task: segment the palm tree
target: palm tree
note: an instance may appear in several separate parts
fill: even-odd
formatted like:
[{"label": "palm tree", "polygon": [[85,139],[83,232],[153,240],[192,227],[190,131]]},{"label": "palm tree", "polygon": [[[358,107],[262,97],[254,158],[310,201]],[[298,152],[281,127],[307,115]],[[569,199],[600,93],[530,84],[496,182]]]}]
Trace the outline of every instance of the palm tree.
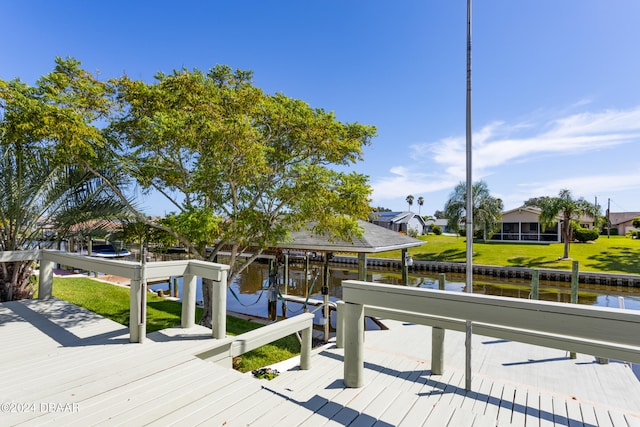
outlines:
[{"label": "palm tree", "polygon": [[[0,187],[3,191],[0,201],[0,251],[10,251],[34,249],[41,245],[43,227],[53,227],[58,242],[64,239],[70,232],[72,225],[94,219],[114,218],[123,214],[123,207],[104,184],[91,174],[76,166],[62,165],[47,155],[47,150],[35,144],[15,142],[11,143],[3,138],[4,133],[0,133],[0,142],[3,150],[0,157]],[[34,288],[30,280],[32,262],[14,262],[1,264],[0,275],[0,301],[8,301],[28,298],[33,295]]]},{"label": "palm tree", "polygon": [[[469,230],[466,230],[467,236],[471,237],[477,231],[482,229],[484,240],[487,240],[499,226],[503,207],[502,199],[491,197],[487,184],[482,180],[472,185],[472,198],[474,225],[474,230],[471,231],[472,235],[469,236]],[[445,206],[445,216],[448,220],[450,228],[455,231],[459,230],[460,223],[464,218],[466,213],[467,197],[466,184],[461,181],[455,188]]]},{"label": "palm tree", "polygon": [[424,204],[424,198],[421,196],[417,198],[417,203],[419,207],[419,216],[421,212],[421,208]]},{"label": "palm tree", "polygon": [[[37,87],[31,87],[17,80],[0,82],[0,251],[12,251],[39,248],[43,228],[53,226],[59,242],[69,233],[72,225],[98,218],[107,219],[123,215],[123,205],[113,194],[113,189],[120,185],[121,167],[108,168],[106,160],[110,157],[101,130],[94,125],[104,119],[110,110],[111,103],[107,86],[80,69],[77,61],[57,58],[54,72],[38,80]],[[0,263],[0,302],[31,297],[34,290],[31,279],[32,262]],[[89,159],[95,165],[92,172],[89,168]],[[106,179],[114,179],[110,185],[106,185]],[[99,171],[101,177],[96,176],[95,171]]]},{"label": "palm tree", "polygon": [[561,237],[564,243],[564,248],[563,259],[569,259],[569,251],[573,233],[574,221],[579,221],[583,215],[589,215],[595,219],[599,217],[599,208],[593,204],[581,198],[574,200],[569,189],[564,189],[559,192],[558,197],[544,197],[535,199],[535,202],[528,204],[537,206],[542,210],[539,219],[542,227],[548,227],[556,225],[561,220]]},{"label": "palm tree", "polygon": [[413,204],[414,200],[414,196],[412,195],[408,195],[406,198],[406,202],[408,203],[409,211],[411,211],[411,207]]}]

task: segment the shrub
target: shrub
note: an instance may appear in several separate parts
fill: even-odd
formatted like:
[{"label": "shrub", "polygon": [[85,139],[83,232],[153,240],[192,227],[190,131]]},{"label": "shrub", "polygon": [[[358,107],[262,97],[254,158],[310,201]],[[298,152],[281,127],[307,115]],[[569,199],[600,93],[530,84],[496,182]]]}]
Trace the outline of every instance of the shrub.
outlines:
[{"label": "shrub", "polygon": [[441,235],[442,233],[442,228],[439,226],[434,224],[430,227],[432,232],[436,235]]},{"label": "shrub", "polygon": [[615,236],[619,235],[618,228],[610,228],[608,231],[606,227],[603,227],[603,228],[600,232],[601,235],[608,235]]},{"label": "shrub", "polygon": [[580,242],[595,241],[599,236],[597,230],[595,230],[584,228],[576,228],[573,232],[574,239]]}]

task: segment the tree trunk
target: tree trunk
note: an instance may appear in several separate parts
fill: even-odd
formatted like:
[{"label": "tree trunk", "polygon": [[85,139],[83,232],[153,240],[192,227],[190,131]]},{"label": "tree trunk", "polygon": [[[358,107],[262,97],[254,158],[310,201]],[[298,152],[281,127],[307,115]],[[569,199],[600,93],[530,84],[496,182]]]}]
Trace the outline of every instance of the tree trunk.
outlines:
[{"label": "tree trunk", "polygon": [[34,286],[31,282],[31,265],[32,261],[22,261],[20,262],[3,263],[0,280],[0,302],[12,301],[31,298],[35,290]]},{"label": "tree trunk", "polygon": [[570,217],[565,215],[564,222],[562,228],[562,235],[564,242],[564,250],[563,259],[569,259],[569,247],[571,239],[571,228]]},{"label": "tree trunk", "polygon": [[210,279],[202,278],[203,309],[203,315],[199,322],[200,325],[212,328],[212,313],[211,296],[213,292],[213,281]]}]

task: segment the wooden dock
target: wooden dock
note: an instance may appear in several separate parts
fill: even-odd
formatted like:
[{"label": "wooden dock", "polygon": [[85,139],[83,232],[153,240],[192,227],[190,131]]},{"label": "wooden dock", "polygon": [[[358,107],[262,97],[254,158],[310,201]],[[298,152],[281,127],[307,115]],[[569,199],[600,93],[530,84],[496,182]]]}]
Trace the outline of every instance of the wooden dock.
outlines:
[{"label": "wooden dock", "polygon": [[121,425],[296,426],[336,425],[347,426],[558,426],[640,426],[640,383],[625,363],[613,362],[599,366],[590,355],[581,355],[571,360],[565,352],[484,337],[474,336],[474,381],[471,392],[464,391],[464,334],[446,331],[446,369],[444,375],[432,375],[429,370],[430,327],[385,320],[389,330],[366,332],[365,387],[355,389],[343,387],[343,351],[330,344],[313,352],[310,371],[297,370],[295,359],[278,365],[281,375],[272,381],[259,380],[196,358],[212,344],[211,331],[203,328],[171,329],[149,334],[143,344],[129,344],[128,328],[61,300],[32,300],[0,304],[0,426],[25,425]]}]

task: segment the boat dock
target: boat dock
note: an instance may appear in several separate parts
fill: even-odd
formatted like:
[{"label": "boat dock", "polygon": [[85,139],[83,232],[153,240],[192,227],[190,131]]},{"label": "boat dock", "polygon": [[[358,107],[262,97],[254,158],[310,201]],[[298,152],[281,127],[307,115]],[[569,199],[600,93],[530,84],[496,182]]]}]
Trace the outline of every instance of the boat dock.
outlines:
[{"label": "boat dock", "polygon": [[148,334],[145,343],[129,343],[128,328],[69,303],[54,298],[46,301],[28,300],[0,304],[0,338],[3,342],[0,361],[0,425],[177,425],[244,426],[321,425],[364,426],[532,426],[640,426],[640,383],[626,363],[612,361],[608,364],[598,364],[592,356],[579,354],[571,360],[567,352],[474,335],[474,380],[471,391],[464,390],[464,333],[446,331],[446,368],[442,376],[430,373],[430,327],[382,319],[390,329],[365,332],[365,385],[361,388],[346,388],[342,382],[344,350],[330,343],[313,351],[310,370],[298,370],[296,358],[274,366],[282,373],[272,381],[260,380],[203,360],[195,356],[212,346],[211,331],[198,326],[187,329],[169,329]]}]

